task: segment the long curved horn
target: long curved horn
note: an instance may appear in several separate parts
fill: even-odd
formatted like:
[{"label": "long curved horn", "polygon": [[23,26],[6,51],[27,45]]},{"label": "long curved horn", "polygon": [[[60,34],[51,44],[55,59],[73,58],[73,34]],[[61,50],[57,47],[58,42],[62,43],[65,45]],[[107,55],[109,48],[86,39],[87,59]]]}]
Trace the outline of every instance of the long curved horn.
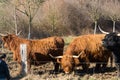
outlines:
[{"label": "long curved horn", "polygon": [[106,32],[101,29],[100,26],[98,26],[99,30],[104,34],[109,34],[109,32]]},{"label": "long curved horn", "polygon": [[60,58],[64,57],[63,56],[59,56],[55,57],[50,54],[49,55],[50,57],[55,59]]},{"label": "long curved horn", "polygon": [[4,34],[0,33],[0,36],[7,36]]},{"label": "long curved horn", "polygon": [[79,58],[80,56],[84,51],[83,51],[77,56],[73,56],[73,58]]}]

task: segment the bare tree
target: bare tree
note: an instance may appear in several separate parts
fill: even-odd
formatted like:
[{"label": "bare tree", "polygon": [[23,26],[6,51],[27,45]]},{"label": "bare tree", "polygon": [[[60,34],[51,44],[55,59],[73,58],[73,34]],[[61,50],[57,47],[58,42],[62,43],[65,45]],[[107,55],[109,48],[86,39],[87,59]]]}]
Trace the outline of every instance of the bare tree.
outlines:
[{"label": "bare tree", "polygon": [[57,20],[57,14],[55,6],[55,0],[53,0],[52,3],[52,5],[49,5],[49,13],[48,17],[49,19],[49,23],[50,23],[52,28],[51,29],[51,33],[56,33],[53,31],[55,31]]},{"label": "bare tree", "polygon": [[32,21],[34,17],[39,9],[40,5],[44,0],[15,0],[16,6],[16,10],[20,12],[25,15],[28,19],[29,27],[28,32],[29,30],[28,35],[28,39],[30,39],[31,35],[31,33]]},{"label": "bare tree", "polygon": [[[68,16],[65,16],[64,12],[65,13],[64,11],[66,11],[66,3],[65,5],[64,0],[49,0],[45,2],[43,6],[43,16],[41,17],[43,17],[42,21],[44,21],[42,22],[46,24],[43,26],[47,26],[44,28],[46,28],[48,33],[51,35],[58,35],[60,33],[62,34],[63,33],[59,31],[62,31],[63,25],[66,25],[64,24],[66,21],[68,20],[65,21],[63,20],[65,20],[65,18]],[[64,23],[63,24],[63,21],[64,21],[65,22]],[[65,17],[63,17],[64,15]]]},{"label": "bare tree", "polygon": [[87,12],[91,19],[94,23],[95,24],[94,29],[94,34],[96,34],[97,22],[101,15],[101,5],[99,0],[88,0],[90,1],[87,0],[86,3],[86,8]]},{"label": "bare tree", "polygon": [[120,2],[117,0],[110,0],[112,1],[108,1],[104,2],[104,6],[103,4],[102,9],[104,13],[103,12],[104,17],[106,17],[108,19],[112,20],[113,24],[113,32],[115,32],[115,29],[116,21],[119,21],[120,17]]},{"label": "bare tree", "polygon": [[18,34],[18,30],[17,23],[16,11],[16,6],[14,6],[14,18],[15,26],[15,30],[16,36]]}]

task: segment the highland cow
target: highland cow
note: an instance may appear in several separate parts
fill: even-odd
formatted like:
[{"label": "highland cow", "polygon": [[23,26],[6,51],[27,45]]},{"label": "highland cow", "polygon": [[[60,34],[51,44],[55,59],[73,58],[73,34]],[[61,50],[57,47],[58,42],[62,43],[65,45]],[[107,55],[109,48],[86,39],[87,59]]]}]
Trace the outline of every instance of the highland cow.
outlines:
[{"label": "highland cow", "polygon": [[51,61],[54,63],[54,71],[57,72],[59,68],[59,63],[57,63],[56,59],[51,58],[49,55],[50,54],[55,55],[53,56],[57,56],[62,55],[64,46],[64,40],[60,37],[51,37],[43,39],[33,40],[29,40],[21,38],[13,34],[9,34],[7,35],[2,35],[2,39],[4,43],[4,47],[6,47],[7,48],[13,52],[13,59],[19,63],[20,65],[20,69],[19,73],[21,73],[22,67],[21,61],[20,50],[20,44],[26,44],[27,46],[27,57],[28,67],[28,71],[30,71],[31,65],[34,61],[35,65],[43,64]]},{"label": "highland cow", "polygon": [[61,64],[63,71],[65,71],[65,73],[71,73],[69,72],[73,71],[74,67],[78,65],[78,66],[81,65],[82,65],[83,70],[87,71],[89,67],[89,65],[91,62],[95,62],[96,64],[95,70],[97,71],[100,70],[101,66],[103,68],[105,68],[107,64],[110,57],[111,57],[112,60],[111,52],[106,49],[102,46],[102,39],[103,39],[105,35],[103,34],[90,34],[88,35],[83,35],[76,38],[70,43],[65,52],[63,55],[64,56],[58,56],[53,58],[57,58],[59,63]]}]

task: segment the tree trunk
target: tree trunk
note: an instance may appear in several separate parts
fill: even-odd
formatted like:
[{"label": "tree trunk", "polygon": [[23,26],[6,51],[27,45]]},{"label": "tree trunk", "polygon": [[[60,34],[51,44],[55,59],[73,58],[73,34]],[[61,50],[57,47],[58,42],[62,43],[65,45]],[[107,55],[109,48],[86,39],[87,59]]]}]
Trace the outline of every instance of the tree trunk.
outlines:
[{"label": "tree trunk", "polygon": [[117,22],[113,21],[113,32],[115,32],[115,23]]},{"label": "tree trunk", "polygon": [[95,23],[94,30],[94,34],[96,34],[97,25],[97,21],[93,22]]},{"label": "tree trunk", "polygon": [[14,6],[14,15],[15,27],[15,34],[17,35],[18,34],[17,31],[18,33],[17,24],[16,12],[16,6]]},{"label": "tree trunk", "polygon": [[32,22],[32,18],[30,16],[29,21],[29,28],[28,39],[32,38],[31,37],[31,32]]}]

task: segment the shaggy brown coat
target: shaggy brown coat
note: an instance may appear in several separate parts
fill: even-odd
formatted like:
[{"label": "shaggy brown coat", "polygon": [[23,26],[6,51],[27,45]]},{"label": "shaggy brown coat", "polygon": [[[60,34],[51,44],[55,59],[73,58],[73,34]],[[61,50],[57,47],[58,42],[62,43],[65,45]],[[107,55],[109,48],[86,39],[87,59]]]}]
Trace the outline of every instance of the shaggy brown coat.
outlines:
[{"label": "shaggy brown coat", "polygon": [[[87,35],[83,35],[76,38],[70,43],[65,52],[63,56],[62,55],[62,59],[58,59],[58,61],[61,65],[64,71],[67,73],[71,72],[74,68],[74,66],[81,65],[82,65],[83,70],[87,70],[89,66],[90,61],[91,62],[95,62],[97,64],[96,67],[99,71],[98,67],[99,68],[101,63],[102,65],[103,63],[103,67],[106,67],[106,65],[108,61],[109,57],[111,57],[111,52],[106,50],[102,45],[102,39],[103,39],[105,35],[103,34],[91,34]],[[74,58],[73,55],[78,55],[81,53],[82,51],[82,53],[79,58]]]},{"label": "shaggy brown coat", "polygon": [[64,46],[64,40],[60,37],[51,37],[43,39],[35,40],[29,40],[20,38],[13,34],[9,34],[7,35],[2,37],[3,43],[4,41],[4,46],[6,47],[13,52],[13,59],[17,61],[20,65],[20,73],[21,71],[21,63],[20,48],[20,44],[26,44],[27,46],[27,55],[28,67],[28,71],[30,71],[30,68],[32,63],[36,63],[36,65],[40,64],[41,61],[41,63],[43,62],[45,63],[49,61],[53,61],[54,63],[55,71],[58,71],[59,65],[60,64],[56,63],[57,61],[49,56],[49,54],[51,54],[55,56],[57,56],[62,55]]}]

